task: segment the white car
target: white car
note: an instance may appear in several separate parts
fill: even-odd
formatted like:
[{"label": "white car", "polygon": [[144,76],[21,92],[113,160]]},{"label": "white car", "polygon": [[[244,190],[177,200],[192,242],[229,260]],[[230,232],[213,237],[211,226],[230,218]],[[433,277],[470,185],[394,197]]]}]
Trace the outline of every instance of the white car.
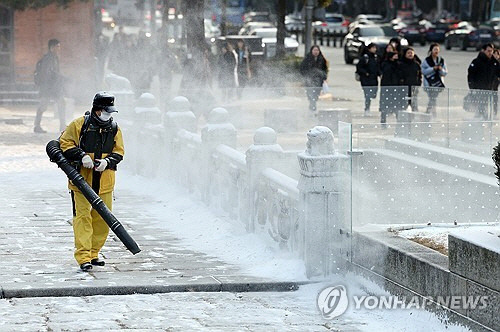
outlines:
[{"label": "white car", "polygon": [[276,26],[269,22],[248,22],[239,30],[238,34],[241,35],[251,35],[254,31],[255,29],[268,28],[276,28],[274,27]]},{"label": "white car", "polygon": [[220,28],[213,24],[212,20],[208,19],[204,19],[204,23],[205,37],[206,40],[211,42],[211,43],[215,42],[216,38],[222,35],[221,34]]},{"label": "white car", "polygon": [[[262,38],[262,43],[266,53],[266,57],[274,57],[276,54],[277,32],[277,28],[260,28],[253,31],[251,35],[257,36]],[[299,44],[296,39],[289,37],[285,37],[284,43],[285,45],[285,49],[287,54],[294,54],[298,51]]]},{"label": "white car", "polygon": [[317,21],[313,22],[313,27],[315,31],[334,32],[343,33],[347,33],[349,23],[345,19],[342,14],[326,13],[324,21]]}]

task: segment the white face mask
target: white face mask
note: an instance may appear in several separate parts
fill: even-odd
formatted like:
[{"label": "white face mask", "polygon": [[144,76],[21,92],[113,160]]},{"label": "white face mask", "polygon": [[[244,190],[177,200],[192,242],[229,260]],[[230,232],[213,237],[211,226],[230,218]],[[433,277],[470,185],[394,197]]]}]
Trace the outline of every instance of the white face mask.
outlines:
[{"label": "white face mask", "polygon": [[112,114],[113,113],[109,113],[104,111],[103,111],[102,111],[100,116],[99,114],[99,119],[103,121],[107,121],[111,118]]}]

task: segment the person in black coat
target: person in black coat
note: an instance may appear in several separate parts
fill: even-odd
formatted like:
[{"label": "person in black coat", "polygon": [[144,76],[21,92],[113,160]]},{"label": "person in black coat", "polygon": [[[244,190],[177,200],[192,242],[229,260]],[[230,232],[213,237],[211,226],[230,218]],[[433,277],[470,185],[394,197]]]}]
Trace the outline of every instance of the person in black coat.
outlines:
[{"label": "person in black coat", "polygon": [[232,46],[230,43],[226,43],[222,49],[217,62],[218,71],[218,85],[220,89],[222,89],[224,101],[227,101],[236,87],[236,55]]},{"label": "person in black coat", "polygon": [[383,128],[385,128],[386,118],[388,114],[395,113],[397,118],[399,111],[403,110],[403,103],[405,100],[405,94],[400,87],[402,77],[397,53],[393,52],[388,52],[387,56],[388,60],[382,62],[381,67],[382,78],[381,79],[381,92],[379,110],[381,113],[381,121]]},{"label": "person in black coat", "polygon": [[408,102],[411,107],[413,112],[418,112],[417,94],[419,88],[422,84],[422,77],[421,62],[416,56],[413,48],[406,48],[403,52],[403,57],[400,63],[401,76],[402,80],[401,84],[407,87],[408,97],[409,97]]},{"label": "person in black coat", "polygon": [[314,44],[300,65],[300,73],[305,79],[306,92],[309,100],[309,108],[312,112],[316,112],[316,103],[320,94],[323,83],[327,78],[328,69],[327,62],[321,52],[320,47]]},{"label": "person in black coat", "polygon": [[38,78],[36,82],[38,86],[39,90],[40,103],[35,117],[34,126],[34,133],[43,133],[47,132],[41,127],[42,114],[46,111],[51,100],[56,102],[60,124],[60,131],[62,131],[66,128],[65,115],[64,84],[65,80],[64,76],[60,73],[59,60],[59,55],[61,47],[59,40],[55,39],[50,39],[48,42],[48,46],[49,52],[44,55],[42,59],[39,60],[40,66],[37,70],[36,74]]},{"label": "person in black coat", "polygon": [[356,72],[359,76],[360,81],[362,88],[364,92],[365,102],[365,116],[369,116],[370,110],[371,99],[376,98],[378,87],[378,77],[381,74],[379,65],[379,61],[377,53],[377,47],[375,43],[370,43],[366,48],[364,54],[360,59],[356,67]]},{"label": "person in black coat", "polygon": [[500,51],[499,49],[495,49],[493,54],[493,58],[495,59],[497,63],[496,78],[493,83],[493,88],[492,86],[493,94],[493,111],[496,118],[498,111],[498,89],[500,81]]},{"label": "person in black coat", "polygon": [[[497,80],[497,75],[499,63],[493,58],[494,46],[490,43],[483,45],[482,49],[476,58],[471,63],[468,68],[468,73],[467,77],[469,89],[480,90],[486,90],[493,91],[495,80]],[[484,93],[474,94],[475,97],[473,103],[477,104],[478,113],[475,115],[478,117],[488,118],[487,110],[488,100],[488,95]]]}]

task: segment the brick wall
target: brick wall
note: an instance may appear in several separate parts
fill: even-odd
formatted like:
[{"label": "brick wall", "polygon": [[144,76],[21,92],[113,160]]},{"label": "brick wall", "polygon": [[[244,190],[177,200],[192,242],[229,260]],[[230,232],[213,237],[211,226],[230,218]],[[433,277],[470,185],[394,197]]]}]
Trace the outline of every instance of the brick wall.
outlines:
[{"label": "brick wall", "polygon": [[69,89],[75,91],[81,91],[81,87],[90,87],[93,81],[94,61],[94,26],[93,1],[85,2],[75,1],[66,9],[53,5],[37,10],[15,11],[14,16],[14,62],[17,82],[32,82],[34,69],[37,61],[48,51],[47,43],[49,39],[56,38],[61,41],[60,65],[62,73],[72,80]]}]

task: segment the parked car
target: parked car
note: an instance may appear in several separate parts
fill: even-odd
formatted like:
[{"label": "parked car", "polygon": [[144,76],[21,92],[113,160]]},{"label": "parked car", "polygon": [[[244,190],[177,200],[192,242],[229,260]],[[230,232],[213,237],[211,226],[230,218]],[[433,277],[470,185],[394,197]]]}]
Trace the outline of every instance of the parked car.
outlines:
[{"label": "parked car", "polygon": [[[274,57],[276,53],[277,33],[277,28],[266,28],[262,29],[257,29],[250,35],[255,36],[262,37],[262,45],[265,49],[266,57]],[[285,37],[284,43],[285,45],[285,49],[287,54],[294,54],[297,52],[299,44],[296,39],[289,37]]]},{"label": "parked car", "polygon": [[487,43],[494,43],[496,39],[495,31],[491,27],[487,26],[481,26],[477,29],[468,22],[459,22],[457,29],[452,30],[445,34],[445,48],[448,50],[454,47],[458,47],[462,50],[465,50],[470,47],[475,47],[478,51],[481,47],[481,46]]},{"label": "parked car", "polygon": [[217,37],[221,36],[221,32],[218,26],[214,25],[213,21],[209,19],[204,19],[204,23],[205,37],[206,40],[212,43],[214,43]]},{"label": "parked car", "polygon": [[115,28],[116,24],[114,19],[110,14],[109,12],[103,9],[101,11],[101,20],[103,27],[105,27],[107,29],[112,30]]},{"label": "parked car", "polygon": [[347,33],[349,23],[342,14],[326,13],[324,21],[316,21],[312,24],[314,31],[332,32]]},{"label": "parked car", "polygon": [[287,31],[300,31],[304,30],[305,26],[305,20],[299,15],[295,15],[291,14],[285,16],[285,26]]},{"label": "parked car", "polygon": [[354,21],[358,21],[367,20],[376,23],[382,23],[385,21],[383,16],[378,14],[359,14],[361,15],[357,15]]},{"label": "parked car", "polygon": [[408,24],[399,31],[399,34],[405,38],[411,46],[415,43],[420,43],[423,47],[426,43],[425,35],[426,31],[426,27],[418,22],[413,22]]},{"label": "parked car", "polygon": [[244,14],[244,23],[253,22],[272,22],[272,20],[271,16],[269,12],[250,12]]},{"label": "parked car", "polygon": [[347,64],[352,64],[354,59],[358,59],[365,46],[371,43],[376,43],[379,53],[383,52],[386,46],[392,38],[399,38],[402,46],[408,46],[408,41],[404,38],[400,38],[395,30],[390,25],[359,25],[361,26],[356,26],[348,32],[344,39],[344,59]]},{"label": "parked car", "polygon": [[252,33],[255,29],[264,28],[275,28],[275,27],[272,23],[268,22],[248,22],[239,30],[238,34],[241,35],[251,35]]},{"label": "parked car", "polygon": [[436,42],[441,43],[445,41],[445,35],[450,29],[449,24],[442,22],[437,22],[430,26],[427,30],[425,36],[427,41],[430,42]]}]

